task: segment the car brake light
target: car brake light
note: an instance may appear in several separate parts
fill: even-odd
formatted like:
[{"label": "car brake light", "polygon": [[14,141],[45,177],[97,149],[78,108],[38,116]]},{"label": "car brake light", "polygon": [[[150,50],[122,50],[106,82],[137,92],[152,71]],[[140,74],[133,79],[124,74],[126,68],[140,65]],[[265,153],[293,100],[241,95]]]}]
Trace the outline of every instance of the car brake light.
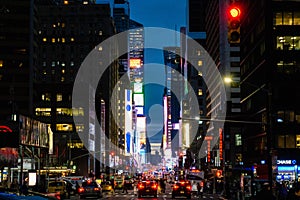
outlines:
[{"label": "car brake light", "polygon": [[189,185],[185,187],[189,190],[191,190],[191,186]]},{"label": "car brake light", "polygon": [[157,189],[157,185],[155,184],[153,185],[152,186],[153,189]]},{"label": "car brake light", "polygon": [[100,191],[100,188],[94,188],[95,191]]},{"label": "car brake light", "polygon": [[174,185],[174,189],[178,189],[180,187],[178,185]]},{"label": "car brake light", "polygon": [[143,184],[139,184],[138,187],[140,189],[144,188],[144,185]]},{"label": "car brake light", "polygon": [[56,192],[58,193],[55,193],[55,198],[59,200],[61,199],[60,192]]},{"label": "car brake light", "polygon": [[181,185],[182,185],[186,184],[185,183],[183,180],[181,183],[180,181]]},{"label": "car brake light", "polygon": [[150,184],[150,181],[146,181],[146,184]]},{"label": "car brake light", "polygon": [[80,193],[84,192],[84,188],[80,187],[78,190],[79,194]]}]

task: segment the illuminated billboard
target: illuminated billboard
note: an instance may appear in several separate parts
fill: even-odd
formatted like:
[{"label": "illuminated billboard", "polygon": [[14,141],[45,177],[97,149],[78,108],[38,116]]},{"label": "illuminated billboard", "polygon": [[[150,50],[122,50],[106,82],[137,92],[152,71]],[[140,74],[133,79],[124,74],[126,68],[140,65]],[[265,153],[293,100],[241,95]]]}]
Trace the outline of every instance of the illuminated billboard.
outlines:
[{"label": "illuminated billboard", "polygon": [[136,111],[136,114],[139,116],[144,115],[144,107],[142,106],[137,106],[135,107]]},{"label": "illuminated billboard", "polygon": [[141,82],[135,82],[134,85],[134,93],[143,93],[143,83]]},{"label": "illuminated billboard", "polygon": [[144,106],[144,94],[134,94],[134,102],[136,106]]},{"label": "illuminated billboard", "polygon": [[125,89],[125,155],[129,155],[131,154],[133,149],[132,148],[132,125],[133,127],[132,120],[132,91],[128,89]]},{"label": "illuminated billboard", "polygon": [[141,59],[137,58],[131,58],[130,61],[130,68],[140,68],[141,66]]}]

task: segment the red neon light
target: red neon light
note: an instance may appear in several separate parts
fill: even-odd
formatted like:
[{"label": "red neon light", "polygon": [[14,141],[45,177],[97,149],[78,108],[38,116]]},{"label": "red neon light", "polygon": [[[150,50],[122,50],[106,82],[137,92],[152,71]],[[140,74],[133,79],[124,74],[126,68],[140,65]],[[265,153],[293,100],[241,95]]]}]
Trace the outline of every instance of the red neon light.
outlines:
[{"label": "red neon light", "polygon": [[211,161],[210,150],[210,140],[208,140],[207,143],[207,162],[210,162]]},{"label": "red neon light", "polygon": [[221,127],[219,130],[219,148],[220,156],[220,160],[223,160],[223,135]]},{"label": "red neon light", "polygon": [[11,127],[5,126],[0,126],[0,132],[6,133],[7,132],[11,132],[9,133],[14,132],[9,128]]}]

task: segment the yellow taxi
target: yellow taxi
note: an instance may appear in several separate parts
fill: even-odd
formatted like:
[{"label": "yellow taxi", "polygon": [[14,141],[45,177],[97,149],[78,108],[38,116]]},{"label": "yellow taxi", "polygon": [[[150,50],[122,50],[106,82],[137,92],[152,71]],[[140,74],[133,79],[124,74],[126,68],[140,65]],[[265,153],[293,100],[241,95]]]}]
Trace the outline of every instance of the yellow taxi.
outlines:
[{"label": "yellow taxi", "polygon": [[55,181],[50,181],[48,182],[47,193],[57,193],[55,194],[59,193],[61,198],[65,198],[66,196],[67,191],[66,190],[66,182],[64,181],[57,180]]},{"label": "yellow taxi", "polygon": [[112,185],[110,181],[104,181],[101,183],[102,191],[105,192],[110,193],[114,193],[114,191]]}]

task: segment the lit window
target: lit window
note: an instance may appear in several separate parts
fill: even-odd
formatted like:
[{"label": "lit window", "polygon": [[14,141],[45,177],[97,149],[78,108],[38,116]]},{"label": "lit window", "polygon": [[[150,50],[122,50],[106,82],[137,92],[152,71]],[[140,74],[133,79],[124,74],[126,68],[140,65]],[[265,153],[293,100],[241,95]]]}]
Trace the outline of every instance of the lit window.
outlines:
[{"label": "lit window", "polygon": [[64,68],[65,64],[64,61],[63,63],[62,61],[61,66],[63,66]]},{"label": "lit window", "polygon": [[65,38],[62,38],[62,43],[65,43]]},{"label": "lit window", "polygon": [[74,61],[71,61],[70,64],[70,66],[74,66]]},{"label": "lit window", "polygon": [[66,6],[69,2],[67,0],[65,0],[64,3]]},{"label": "lit window", "polygon": [[201,51],[199,50],[197,50],[197,55],[200,56],[201,55]]},{"label": "lit window", "polygon": [[65,27],[65,23],[61,23],[61,27],[64,28]]},{"label": "lit window", "polygon": [[57,25],[53,24],[53,28],[57,27],[55,26]]},{"label": "lit window", "polygon": [[52,62],[51,66],[54,67],[55,67],[56,64],[55,61],[52,61]]},{"label": "lit window", "polygon": [[76,40],[72,37],[70,40],[73,42]]},{"label": "lit window", "polygon": [[43,67],[46,67],[46,61],[43,61],[43,65],[42,63]]},{"label": "lit window", "polygon": [[55,43],[55,38],[52,38],[52,43]]},{"label": "lit window", "polygon": [[57,93],[56,100],[58,101],[62,101],[62,94],[60,92],[58,95]]},{"label": "lit window", "polygon": [[202,66],[203,65],[203,61],[201,60],[198,61],[198,66]]},{"label": "lit window", "polygon": [[47,40],[47,38],[43,38],[43,42],[46,42]]},{"label": "lit window", "polygon": [[235,145],[237,146],[241,146],[242,144],[242,139],[241,134],[236,134],[235,137]]},{"label": "lit window", "polygon": [[73,129],[72,124],[56,124],[56,130],[59,131],[73,131]]},{"label": "lit window", "polygon": [[0,60],[0,67],[3,67],[3,60]]},{"label": "lit window", "polygon": [[76,131],[78,132],[82,132],[84,129],[84,125],[82,124],[78,125],[76,125]]},{"label": "lit window", "polygon": [[104,50],[103,49],[102,46],[99,46],[98,49],[100,51]]},{"label": "lit window", "polygon": [[203,75],[202,71],[198,71],[198,75],[201,76]]},{"label": "lit window", "polygon": [[43,75],[46,75],[47,74],[46,70],[43,70]]},{"label": "lit window", "polygon": [[65,77],[61,77],[61,82],[64,82],[65,81]]},{"label": "lit window", "polygon": [[48,117],[51,116],[51,108],[36,108],[35,111],[35,115],[38,116],[44,116]]},{"label": "lit window", "polygon": [[103,32],[102,34],[102,31],[99,31],[99,35],[102,36]]},{"label": "lit window", "polygon": [[202,89],[198,89],[198,96],[202,96],[203,94],[203,93]]},{"label": "lit window", "polygon": [[58,115],[70,116],[74,115],[72,113],[72,109],[70,108],[57,108],[56,111],[57,116]]},{"label": "lit window", "polygon": [[42,94],[42,100],[45,101],[50,101],[51,99],[51,94],[49,93],[44,93],[46,94]]},{"label": "lit window", "polygon": [[64,74],[65,72],[64,68],[63,70],[62,68],[61,73]]},{"label": "lit window", "polygon": [[73,115],[74,116],[84,116],[84,112],[83,108],[74,108],[72,109]]}]

